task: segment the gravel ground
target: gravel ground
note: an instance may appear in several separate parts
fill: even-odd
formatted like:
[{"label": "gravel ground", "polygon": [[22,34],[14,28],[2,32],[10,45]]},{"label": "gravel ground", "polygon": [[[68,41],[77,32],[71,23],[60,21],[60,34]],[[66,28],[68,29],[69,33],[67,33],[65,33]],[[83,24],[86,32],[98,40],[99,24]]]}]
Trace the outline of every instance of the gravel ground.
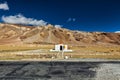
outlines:
[{"label": "gravel ground", "polygon": [[96,80],[120,80],[120,64],[110,63],[105,64],[107,63],[102,63],[104,64],[100,64],[97,71],[96,76]]},{"label": "gravel ground", "polygon": [[0,64],[0,80],[120,80],[120,63],[119,61],[115,62],[103,61],[99,62],[89,61],[84,62],[76,61],[78,62],[72,61],[74,62],[70,61],[67,62],[63,61],[30,61],[21,61],[23,62],[17,61],[14,62],[10,61],[1,61]]}]

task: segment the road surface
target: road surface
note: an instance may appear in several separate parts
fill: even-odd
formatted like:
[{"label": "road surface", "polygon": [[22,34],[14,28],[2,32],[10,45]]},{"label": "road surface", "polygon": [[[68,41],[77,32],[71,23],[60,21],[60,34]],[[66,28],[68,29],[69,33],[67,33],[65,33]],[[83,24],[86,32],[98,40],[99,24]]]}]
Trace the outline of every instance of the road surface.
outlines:
[{"label": "road surface", "polygon": [[1,61],[0,64],[0,80],[120,80],[120,63],[119,61],[115,62],[97,62],[90,62],[88,61],[84,62],[76,61],[78,62],[67,61],[69,62],[61,61]]}]

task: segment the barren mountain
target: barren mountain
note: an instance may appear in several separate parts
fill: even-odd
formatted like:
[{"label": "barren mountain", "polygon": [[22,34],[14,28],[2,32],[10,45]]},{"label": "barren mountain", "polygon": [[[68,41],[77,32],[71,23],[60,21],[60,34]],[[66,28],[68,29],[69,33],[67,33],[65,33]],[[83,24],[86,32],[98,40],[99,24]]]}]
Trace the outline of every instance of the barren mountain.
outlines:
[{"label": "barren mountain", "polygon": [[44,44],[49,43],[55,44],[58,43],[75,44],[79,45],[82,44],[111,44],[113,44],[120,45],[120,33],[113,33],[97,32],[88,32],[78,31],[74,31],[63,28],[53,27],[55,26],[48,24],[50,25],[44,26],[35,26],[37,27],[33,26],[18,25],[14,24],[5,24],[1,23],[0,26],[0,44],[17,44],[32,43],[37,44],[46,43]]}]

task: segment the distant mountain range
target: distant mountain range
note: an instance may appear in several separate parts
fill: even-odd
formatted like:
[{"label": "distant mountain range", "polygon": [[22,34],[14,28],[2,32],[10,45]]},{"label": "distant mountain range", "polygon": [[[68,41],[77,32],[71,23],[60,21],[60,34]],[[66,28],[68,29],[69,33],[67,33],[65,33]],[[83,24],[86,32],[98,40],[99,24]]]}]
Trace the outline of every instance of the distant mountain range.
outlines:
[{"label": "distant mountain range", "polygon": [[0,44],[29,44],[27,43],[32,44],[52,44],[63,43],[67,44],[82,45],[90,45],[88,44],[97,45],[110,45],[108,44],[120,45],[120,33],[114,33],[98,32],[89,32],[77,31],[73,31],[68,29],[52,26],[54,25],[48,24],[50,25],[39,27],[41,26],[29,26],[13,24],[7,24],[1,23],[0,26]]}]

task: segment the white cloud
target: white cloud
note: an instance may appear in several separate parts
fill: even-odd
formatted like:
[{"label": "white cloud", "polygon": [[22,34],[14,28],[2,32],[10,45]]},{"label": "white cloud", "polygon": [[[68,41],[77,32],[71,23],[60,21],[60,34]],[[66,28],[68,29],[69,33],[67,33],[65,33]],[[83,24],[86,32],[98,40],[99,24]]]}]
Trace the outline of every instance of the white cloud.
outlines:
[{"label": "white cloud", "polygon": [[77,21],[75,20],[77,19],[73,18],[73,22]]},{"label": "white cloud", "polygon": [[61,25],[55,25],[56,28],[61,28],[63,26]]},{"label": "white cloud", "polygon": [[70,18],[68,18],[67,22],[69,22],[73,19]]},{"label": "white cloud", "polygon": [[0,9],[5,10],[9,10],[9,8],[7,2],[3,3],[0,3]]},{"label": "white cloud", "polygon": [[9,16],[2,16],[2,21],[4,21],[6,23],[19,24],[31,25],[40,26],[44,26],[48,23],[43,20],[39,20],[31,18],[27,18],[24,16],[20,14],[19,14],[17,15],[11,16],[13,15]]},{"label": "white cloud", "polygon": [[120,33],[120,31],[115,31],[115,33]]},{"label": "white cloud", "polygon": [[75,22],[77,20],[74,18],[68,18],[67,22]]}]

